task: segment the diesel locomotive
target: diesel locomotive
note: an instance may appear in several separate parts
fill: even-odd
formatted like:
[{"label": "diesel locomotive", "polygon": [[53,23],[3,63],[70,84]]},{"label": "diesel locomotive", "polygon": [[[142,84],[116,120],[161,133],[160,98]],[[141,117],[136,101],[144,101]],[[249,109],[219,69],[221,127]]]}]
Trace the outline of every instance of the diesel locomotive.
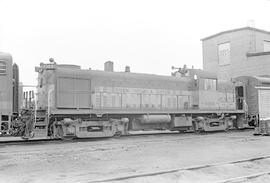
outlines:
[{"label": "diesel locomotive", "polygon": [[[131,72],[129,66],[122,72],[115,72],[113,68],[113,62],[109,61],[104,64],[104,70],[81,69],[81,67],[76,65],[58,64],[51,58],[49,63],[42,63],[34,69],[38,74],[38,82],[36,96],[36,104],[25,112],[18,115],[15,121],[21,121],[24,125],[24,136],[27,138],[60,138],[64,139],[102,137],[108,137],[116,135],[128,135],[131,131],[162,130],[185,131],[210,131],[227,130],[233,128],[243,128],[248,127],[246,117],[245,104],[242,97],[236,94],[235,85],[231,82],[223,81],[219,81],[215,74],[198,69],[179,68],[169,76],[150,74],[135,73]],[[1,55],[0,63],[4,63],[10,67],[12,61],[11,57],[5,57]],[[14,124],[10,120],[6,129],[12,133]],[[0,74],[1,80],[8,78],[8,74]],[[14,88],[14,79],[8,85]],[[1,107],[1,117],[5,109]],[[6,90],[6,95],[12,93]]]}]

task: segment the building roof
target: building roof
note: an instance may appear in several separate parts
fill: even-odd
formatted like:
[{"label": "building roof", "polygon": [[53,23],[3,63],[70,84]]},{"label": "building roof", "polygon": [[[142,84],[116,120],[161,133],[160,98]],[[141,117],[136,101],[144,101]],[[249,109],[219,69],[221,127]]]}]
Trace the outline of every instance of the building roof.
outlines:
[{"label": "building roof", "polygon": [[270,76],[241,76],[234,78],[234,80],[239,81],[241,81],[247,83],[250,81],[248,80],[252,80],[257,82],[257,85],[269,85],[270,83]]},{"label": "building roof", "polygon": [[268,34],[270,34],[270,32],[268,31],[266,31],[264,30],[251,27],[244,27],[240,28],[230,30],[224,31],[223,31],[213,35],[203,38],[202,37],[201,41],[209,40],[207,39],[213,38],[219,36],[223,34],[235,32],[245,30],[252,30],[263,33]]},{"label": "building roof", "polygon": [[268,52],[261,52],[247,53],[246,55],[247,57],[260,56],[266,55],[270,55],[270,51],[266,51]]},{"label": "building roof", "polygon": [[258,80],[258,82],[265,84],[270,84],[270,78],[268,77],[254,76],[254,78]]}]

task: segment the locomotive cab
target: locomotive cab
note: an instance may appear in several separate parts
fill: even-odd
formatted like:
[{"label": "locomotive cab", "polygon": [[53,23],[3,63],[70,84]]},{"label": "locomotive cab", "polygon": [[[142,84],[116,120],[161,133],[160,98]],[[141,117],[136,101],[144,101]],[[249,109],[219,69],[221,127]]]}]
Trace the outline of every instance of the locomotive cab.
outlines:
[{"label": "locomotive cab", "polygon": [[[180,68],[172,67],[179,70],[171,74],[174,76],[187,77],[191,78],[192,84],[189,89],[192,93],[190,104],[191,108],[190,108],[193,112],[192,118],[193,128],[196,131],[219,131],[225,130],[236,127],[244,127],[243,123],[245,122],[244,101],[243,99],[244,95],[244,90],[241,85],[236,89],[237,95],[234,93],[235,91],[233,83],[229,81],[218,80],[217,75],[211,72],[207,72],[199,69],[187,69],[186,67]],[[236,101],[235,96],[238,96],[237,100]]]}]

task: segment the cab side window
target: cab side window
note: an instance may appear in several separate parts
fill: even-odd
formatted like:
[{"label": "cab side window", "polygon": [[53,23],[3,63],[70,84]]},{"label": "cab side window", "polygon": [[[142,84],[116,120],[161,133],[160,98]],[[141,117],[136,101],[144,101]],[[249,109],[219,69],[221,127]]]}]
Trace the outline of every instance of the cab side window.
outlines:
[{"label": "cab side window", "polygon": [[0,59],[0,75],[2,75],[6,74],[7,70],[6,62],[5,61],[1,61]]},{"label": "cab side window", "polygon": [[217,90],[217,80],[215,79],[204,79],[204,90]]}]

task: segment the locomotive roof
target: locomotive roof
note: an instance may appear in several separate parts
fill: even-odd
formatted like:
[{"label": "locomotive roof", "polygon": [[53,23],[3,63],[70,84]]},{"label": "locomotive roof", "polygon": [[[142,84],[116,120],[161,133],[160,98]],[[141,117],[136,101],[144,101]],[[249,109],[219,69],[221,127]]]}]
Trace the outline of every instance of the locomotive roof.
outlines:
[{"label": "locomotive roof", "polygon": [[181,77],[177,77],[161,75],[151,74],[140,73],[122,72],[110,72],[98,70],[76,70],[76,72],[70,69],[66,69],[60,68],[62,69],[57,69],[57,72],[65,75],[84,76],[88,76],[90,75],[104,77],[126,77],[133,78],[150,79],[154,79],[169,80],[167,79],[175,80],[184,79]]},{"label": "locomotive roof", "polygon": [[65,75],[84,76],[95,75],[107,77],[113,77],[111,76],[119,77],[123,77],[147,79],[152,79],[171,80],[184,80],[188,79],[192,77],[192,79],[195,74],[200,78],[217,78],[215,74],[198,69],[191,69],[190,76],[179,77],[175,76],[163,75],[152,74],[144,73],[124,72],[109,72],[100,70],[96,70],[76,69],[76,71],[75,73],[73,69],[62,68],[58,68],[57,71],[59,73]]},{"label": "locomotive roof", "polygon": [[12,57],[9,53],[1,52],[0,53],[0,57],[5,59],[10,60],[12,61]]}]

